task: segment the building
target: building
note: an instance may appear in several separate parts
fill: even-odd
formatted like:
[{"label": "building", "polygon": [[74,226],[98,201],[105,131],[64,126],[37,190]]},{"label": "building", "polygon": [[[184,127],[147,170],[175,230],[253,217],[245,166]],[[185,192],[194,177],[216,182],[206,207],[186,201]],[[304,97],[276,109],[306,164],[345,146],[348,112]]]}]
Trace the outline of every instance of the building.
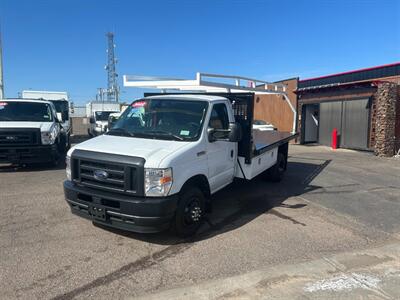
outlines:
[{"label": "building", "polygon": [[378,156],[393,156],[400,147],[400,63],[391,64],[314,78],[299,80],[295,93],[297,94],[298,128],[300,135],[300,144],[315,143],[331,146],[332,132],[335,127],[338,133],[338,146],[345,148],[374,151]]}]

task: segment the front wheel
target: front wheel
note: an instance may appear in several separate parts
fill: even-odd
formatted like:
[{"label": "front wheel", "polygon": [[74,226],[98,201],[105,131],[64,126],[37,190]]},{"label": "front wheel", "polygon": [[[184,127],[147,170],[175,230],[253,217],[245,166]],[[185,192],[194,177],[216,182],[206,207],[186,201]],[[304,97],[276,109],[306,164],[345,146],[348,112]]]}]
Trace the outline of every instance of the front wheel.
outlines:
[{"label": "front wheel", "polygon": [[174,222],[176,234],[181,237],[188,237],[194,235],[201,225],[202,223],[205,211],[205,198],[202,192],[196,187],[190,187],[185,189],[182,193],[179,201],[177,210],[175,216]]},{"label": "front wheel", "polygon": [[69,133],[67,136],[66,151],[68,151],[71,147],[71,136]]}]

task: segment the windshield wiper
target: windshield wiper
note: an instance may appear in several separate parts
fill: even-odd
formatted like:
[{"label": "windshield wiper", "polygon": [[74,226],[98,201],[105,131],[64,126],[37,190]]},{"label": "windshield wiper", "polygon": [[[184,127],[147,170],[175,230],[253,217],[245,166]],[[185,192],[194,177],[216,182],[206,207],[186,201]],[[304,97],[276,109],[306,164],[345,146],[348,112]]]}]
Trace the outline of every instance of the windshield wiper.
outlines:
[{"label": "windshield wiper", "polygon": [[164,136],[169,136],[175,138],[175,139],[180,141],[184,141],[185,140],[181,137],[170,132],[159,130],[153,130],[145,132],[148,133],[152,133]]},{"label": "windshield wiper", "polygon": [[107,134],[112,135],[121,135],[133,137],[135,136],[134,134],[130,132],[123,128],[112,128],[112,130],[111,128]]}]

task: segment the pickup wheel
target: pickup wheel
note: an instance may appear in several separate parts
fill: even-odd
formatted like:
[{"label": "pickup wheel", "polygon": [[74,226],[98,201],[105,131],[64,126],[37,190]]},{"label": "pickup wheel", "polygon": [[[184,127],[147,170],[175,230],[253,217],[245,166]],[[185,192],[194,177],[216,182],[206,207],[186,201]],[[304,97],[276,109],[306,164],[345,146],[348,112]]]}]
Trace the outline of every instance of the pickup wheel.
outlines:
[{"label": "pickup wheel", "polygon": [[71,147],[71,136],[69,133],[67,136],[66,151],[68,151]]},{"label": "pickup wheel", "polygon": [[188,237],[193,235],[198,230],[202,223],[205,210],[205,198],[202,192],[196,187],[188,187],[182,192],[175,216],[174,222],[176,234],[181,237]]},{"label": "pickup wheel", "polygon": [[278,182],[282,180],[286,169],[287,160],[284,154],[280,153],[278,153],[277,161],[276,164],[266,171],[266,178],[271,181],[276,182]]}]

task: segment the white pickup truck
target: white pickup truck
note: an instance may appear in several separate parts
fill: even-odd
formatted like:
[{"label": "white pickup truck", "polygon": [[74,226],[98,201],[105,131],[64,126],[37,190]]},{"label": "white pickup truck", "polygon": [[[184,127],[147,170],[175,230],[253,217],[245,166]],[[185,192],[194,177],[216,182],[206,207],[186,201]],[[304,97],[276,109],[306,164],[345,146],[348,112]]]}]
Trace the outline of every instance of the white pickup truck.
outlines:
[{"label": "white pickup truck", "polygon": [[44,162],[58,163],[61,153],[65,151],[67,146],[65,139],[62,138],[61,128],[62,128],[61,122],[57,117],[55,106],[50,101],[38,100],[16,99],[0,99],[0,163],[25,164]]},{"label": "white pickup truck", "polygon": [[67,179],[64,183],[65,197],[73,213],[101,224],[121,229],[144,233],[162,231],[174,225],[177,235],[188,236],[194,234],[201,224],[207,207],[211,206],[211,195],[233,182],[235,177],[249,180],[262,173],[274,181],[281,180],[287,164],[288,143],[296,134],[271,130],[265,131],[253,130],[253,110],[255,97],[254,93],[207,94],[163,94],[145,97],[135,101],[128,107],[108,133],[77,145],[70,149],[67,155]]},{"label": "white pickup truck", "polygon": [[25,90],[21,93],[23,99],[31,99],[44,100],[49,101],[53,103],[56,110],[57,116],[61,123],[61,135],[62,143],[66,144],[67,149],[69,149],[71,144],[72,125],[72,121],[70,119],[70,112],[73,112],[73,103],[69,99],[67,92],[49,91],[41,91]]}]

